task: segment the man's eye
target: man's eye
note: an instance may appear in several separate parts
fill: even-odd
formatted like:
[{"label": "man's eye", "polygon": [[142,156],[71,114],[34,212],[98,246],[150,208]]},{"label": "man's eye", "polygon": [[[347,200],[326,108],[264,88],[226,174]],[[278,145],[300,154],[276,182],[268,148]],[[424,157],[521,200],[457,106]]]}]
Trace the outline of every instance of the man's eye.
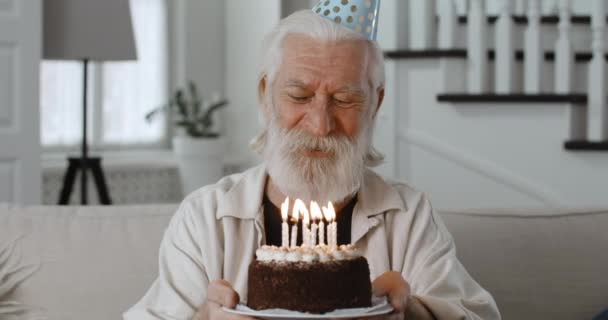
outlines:
[{"label": "man's eye", "polygon": [[333,101],[339,106],[343,107],[347,107],[353,104],[353,101],[347,100],[338,99],[334,98]]},{"label": "man's eye", "polygon": [[289,97],[295,101],[300,102],[305,102],[309,100],[310,98],[311,97],[301,96],[291,96]]}]

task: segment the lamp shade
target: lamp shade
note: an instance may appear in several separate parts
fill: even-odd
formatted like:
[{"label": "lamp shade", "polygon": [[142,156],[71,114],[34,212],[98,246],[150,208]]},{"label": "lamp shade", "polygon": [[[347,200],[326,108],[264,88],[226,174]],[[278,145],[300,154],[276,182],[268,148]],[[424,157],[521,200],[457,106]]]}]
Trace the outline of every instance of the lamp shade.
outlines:
[{"label": "lamp shade", "polygon": [[129,4],[129,0],[44,0],[43,58],[54,60],[81,60],[86,59],[94,61],[111,61],[132,60],[136,59],[136,50]]}]

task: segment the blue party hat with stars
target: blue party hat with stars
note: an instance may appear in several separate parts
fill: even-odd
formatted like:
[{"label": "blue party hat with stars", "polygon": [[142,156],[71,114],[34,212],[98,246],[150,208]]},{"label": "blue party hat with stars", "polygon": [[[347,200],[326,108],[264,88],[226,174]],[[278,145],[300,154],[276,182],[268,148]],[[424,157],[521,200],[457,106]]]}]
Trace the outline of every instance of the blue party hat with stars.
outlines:
[{"label": "blue party hat with stars", "polygon": [[321,16],[344,26],[362,35],[369,40],[376,41],[379,16],[380,0],[322,0],[311,10]]}]

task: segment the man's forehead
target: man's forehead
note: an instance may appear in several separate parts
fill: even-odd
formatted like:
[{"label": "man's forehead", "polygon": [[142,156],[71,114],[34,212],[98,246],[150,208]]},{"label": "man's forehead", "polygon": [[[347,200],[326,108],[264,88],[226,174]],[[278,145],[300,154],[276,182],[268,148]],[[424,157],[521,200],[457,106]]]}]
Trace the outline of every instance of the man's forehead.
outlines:
[{"label": "man's forehead", "polygon": [[366,41],[356,39],[336,40],[324,40],[316,39],[310,36],[296,33],[297,34],[290,34],[285,37],[282,44],[282,49],[284,53],[288,53],[283,57],[292,58],[318,56],[336,56],[348,57],[356,59],[365,59],[368,53]]},{"label": "man's forehead", "polygon": [[364,87],[367,77],[366,73],[367,63],[367,51],[365,46],[359,48],[357,44],[365,44],[360,40],[328,41],[321,41],[305,35],[297,34],[287,35],[278,74],[278,84],[284,87],[292,87],[313,90],[321,85],[328,90],[336,92],[340,91],[347,92],[364,93]]}]

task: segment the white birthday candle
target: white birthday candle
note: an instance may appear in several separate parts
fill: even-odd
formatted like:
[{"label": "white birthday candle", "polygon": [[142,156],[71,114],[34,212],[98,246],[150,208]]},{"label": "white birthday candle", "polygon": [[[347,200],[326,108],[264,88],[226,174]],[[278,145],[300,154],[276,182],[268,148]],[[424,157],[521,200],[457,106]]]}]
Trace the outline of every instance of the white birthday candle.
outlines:
[{"label": "white birthday candle", "polygon": [[[323,214],[325,219],[326,222],[327,220],[327,244],[329,247],[331,240],[331,234],[330,227],[331,217],[331,213],[327,207],[322,207]],[[319,243],[323,245],[324,243],[325,245],[325,224],[323,220],[322,219],[319,225],[319,239],[320,237]]]},{"label": "white birthday candle", "polygon": [[324,215],[326,211],[327,213],[327,214],[326,218],[328,222],[328,245],[329,245],[331,249],[335,250],[337,246],[337,233],[336,214],[332,203],[330,202],[329,202],[327,207],[327,211],[324,207]]},{"label": "white birthday candle", "polygon": [[299,215],[299,211],[297,210],[297,206],[299,199],[294,203],[294,208],[292,212],[292,220],[294,224],[291,229],[291,247],[294,248],[297,246],[297,235],[298,227]]},{"label": "white birthday candle", "polygon": [[[310,206],[311,218],[313,219],[313,223],[311,229],[311,246],[316,246],[317,242],[317,238],[318,226],[317,221],[322,220],[323,216],[321,210],[319,206],[316,202],[312,201]],[[320,235],[318,239],[321,239]],[[321,244],[321,242],[318,243]]]},{"label": "white birthday candle", "polygon": [[286,249],[289,245],[289,228],[287,220],[288,219],[289,199],[290,198],[286,198],[284,202],[283,202],[281,206],[282,224],[282,247]]},{"label": "white birthday candle", "polygon": [[318,229],[319,245],[324,245],[325,243],[325,225],[323,220],[320,220]]},{"label": "white birthday candle", "polygon": [[[297,222],[301,214],[303,216],[303,220],[302,241],[303,245],[308,246],[309,244],[309,233],[310,231],[308,227],[310,222],[309,213],[307,208],[303,201],[299,199],[297,199],[294,204],[292,215],[297,223]],[[292,247],[295,247],[294,242],[292,238]],[[293,236],[293,230],[292,233]],[[297,236],[297,230],[296,233]]]},{"label": "white birthday candle", "polygon": [[310,222],[310,218],[308,210],[306,209],[303,213],[303,244],[310,247],[311,246],[310,239],[310,227],[309,229]]},{"label": "white birthday candle", "polygon": [[331,202],[329,202],[328,207],[332,214],[332,240],[333,248],[335,249],[337,246],[337,229],[336,214],[333,206]]}]

